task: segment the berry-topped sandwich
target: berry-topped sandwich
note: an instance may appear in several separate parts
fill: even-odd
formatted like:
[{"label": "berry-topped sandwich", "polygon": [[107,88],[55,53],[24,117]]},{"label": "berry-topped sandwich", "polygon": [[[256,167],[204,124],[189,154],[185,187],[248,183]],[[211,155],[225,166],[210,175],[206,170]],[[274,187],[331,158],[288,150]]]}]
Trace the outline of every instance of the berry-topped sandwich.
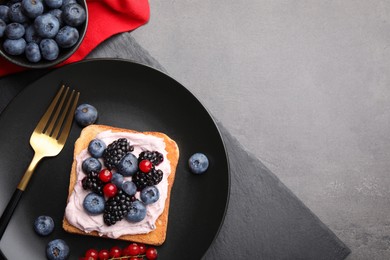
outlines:
[{"label": "berry-topped sandwich", "polygon": [[179,150],[176,142],[163,133],[155,132],[143,132],[101,125],[90,125],[83,129],[80,136],[75,143],[73,164],[70,177],[69,194],[62,227],[68,232],[94,236],[100,236],[154,245],[160,245],[165,241],[167,229],[171,190],[174,182],[179,155]]}]

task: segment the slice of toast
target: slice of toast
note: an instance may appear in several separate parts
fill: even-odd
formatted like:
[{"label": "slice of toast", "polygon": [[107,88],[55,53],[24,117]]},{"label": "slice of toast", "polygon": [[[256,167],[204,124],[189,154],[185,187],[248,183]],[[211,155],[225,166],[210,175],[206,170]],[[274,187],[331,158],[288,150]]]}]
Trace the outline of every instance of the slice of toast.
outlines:
[{"label": "slice of toast", "polygon": [[[152,231],[146,234],[123,235],[115,239],[117,239],[153,245],[162,245],[166,238],[169,210],[171,191],[175,179],[176,169],[179,157],[179,149],[175,141],[168,137],[166,134],[158,132],[142,132],[142,134],[155,136],[156,137],[162,138],[165,144],[166,156],[170,163],[171,172],[168,177],[168,183],[167,196],[164,209],[162,213],[157,219],[155,224],[156,228]],[[84,128],[81,133],[79,138],[76,141],[74,147],[74,158],[70,175],[68,202],[76,184],[77,178],[76,166],[77,166],[76,156],[82,151],[87,148],[90,141],[94,139],[98,133],[109,130],[114,132],[141,133],[133,130],[119,128],[103,125],[91,125]],[[94,236],[100,236],[97,231],[93,231],[88,233],[83,231],[69,223],[64,215],[63,224],[64,230],[71,233]]]}]

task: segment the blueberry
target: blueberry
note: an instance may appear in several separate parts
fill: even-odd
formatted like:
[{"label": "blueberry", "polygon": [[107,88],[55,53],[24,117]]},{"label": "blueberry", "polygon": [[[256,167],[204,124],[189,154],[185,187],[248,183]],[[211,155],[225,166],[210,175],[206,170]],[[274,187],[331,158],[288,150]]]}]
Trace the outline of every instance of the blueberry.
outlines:
[{"label": "blueberry", "polygon": [[102,140],[98,139],[94,139],[89,143],[88,148],[88,150],[92,157],[97,158],[102,157],[104,151],[106,147],[106,145]]},{"label": "blueberry", "polygon": [[188,161],[189,167],[192,172],[196,174],[201,174],[205,172],[208,169],[209,163],[207,156],[202,153],[195,153],[190,157]]},{"label": "blueberry", "polygon": [[58,32],[59,30],[59,21],[54,15],[49,13],[45,13],[37,17],[34,21],[34,25],[37,32],[41,37],[46,38],[54,38]]},{"label": "blueberry", "polygon": [[98,113],[95,107],[91,105],[87,104],[80,104],[77,108],[75,112],[75,119],[77,123],[81,126],[87,126],[92,124],[96,122],[98,115]]},{"label": "blueberry", "polygon": [[6,39],[3,44],[3,45],[5,52],[9,54],[10,55],[18,55],[22,54],[25,50],[26,44],[26,40],[25,42],[24,38],[21,38],[16,40]]},{"label": "blueberry", "polygon": [[52,9],[59,8],[62,6],[63,2],[63,0],[44,0],[45,4],[50,8]]},{"label": "blueberry", "polygon": [[0,20],[0,38],[3,37],[6,27],[6,23],[1,19]]},{"label": "blueberry", "polygon": [[46,247],[46,255],[49,260],[64,260],[68,258],[70,250],[69,251],[69,247],[65,241],[61,239],[56,239],[49,242]]},{"label": "blueberry", "polygon": [[26,30],[25,28],[25,33],[24,37],[27,43],[35,43],[39,44],[42,38],[39,36],[35,29],[34,25],[30,24],[32,25],[27,26]]},{"label": "blueberry", "polygon": [[13,4],[9,7],[9,9],[8,16],[10,20],[10,21],[14,22],[23,23],[28,21],[28,17],[22,12],[22,7],[20,2],[18,2]]},{"label": "blueberry", "polygon": [[63,8],[68,5],[70,4],[74,4],[78,2],[75,0],[63,0],[62,7]]},{"label": "blueberry", "polygon": [[111,180],[111,182],[117,186],[118,188],[122,188],[123,182],[124,184],[124,179],[123,175],[122,175],[118,173],[113,173]]},{"label": "blueberry", "polygon": [[22,0],[21,5],[23,12],[26,15],[30,18],[34,19],[35,18],[43,13],[44,9],[43,3],[39,0]]},{"label": "blueberry", "polygon": [[40,61],[41,59],[41,55],[40,50],[38,44],[31,42],[32,43],[28,43],[25,49],[25,54],[27,59],[31,62],[35,63]]},{"label": "blueberry", "polygon": [[46,236],[50,234],[51,234],[54,229],[54,223],[53,219],[49,216],[42,215],[37,218],[36,219],[34,223],[34,229],[37,234],[42,236]]},{"label": "blueberry", "polygon": [[16,40],[22,38],[25,33],[25,29],[23,25],[19,23],[11,23],[7,25],[5,30],[5,34],[8,39]]},{"label": "blueberry", "polygon": [[102,167],[101,163],[98,159],[91,157],[90,157],[86,159],[82,162],[82,170],[86,173],[96,172],[96,173],[100,172],[100,171]]},{"label": "blueberry", "polygon": [[127,181],[123,182],[122,186],[122,190],[126,193],[131,196],[135,195],[136,191],[137,193],[137,188],[135,184],[131,181]]},{"label": "blueberry", "polygon": [[89,215],[97,215],[103,213],[105,206],[105,201],[104,197],[99,195],[95,193],[89,193],[84,199],[83,203],[83,207]]},{"label": "blueberry", "polygon": [[119,162],[117,166],[117,168],[118,172],[124,176],[132,176],[138,169],[138,161],[137,157],[133,154],[131,153],[127,153]]},{"label": "blueberry", "polygon": [[76,3],[72,3],[74,4],[69,4],[64,7],[63,10],[63,18],[66,24],[76,27],[82,24],[86,19],[86,13],[83,7],[80,5]]},{"label": "blueberry", "polygon": [[65,48],[69,48],[75,45],[79,38],[79,33],[77,29],[73,27],[69,26],[65,26],[61,28],[55,38],[56,41],[60,47]]},{"label": "blueberry", "polygon": [[146,214],[146,206],[141,202],[142,201],[136,200],[132,202],[131,203],[126,216],[126,220],[130,222],[138,222],[142,221],[145,218]]},{"label": "blueberry", "polygon": [[51,61],[57,59],[57,58],[59,54],[59,48],[56,42],[52,39],[44,39],[42,40],[41,40],[40,44],[39,44],[42,57],[47,60]]},{"label": "blueberry", "polygon": [[53,9],[49,11],[48,12],[48,13],[53,15],[57,18],[59,22],[60,28],[63,26],[62,14],[62,10],[60,9]]},{"label": "blueberry", "polygon": [[90,157],[86,159],[82,162],[82,170],[87,174],[93,172],[99,173],[102,168],[102,165],[100,161],[98,159],[91,157]]},{"label": "blueberry", "polygon": [[0,5],[0,19],[4,21],[6,23],[10,22],[9,21],[8,13],[9,11],[9,7],[5,5]]},{"label": "blueberry", "polygon": [[142,190],[140,196],[141,200],[147,205],[151,204],[155,202],[159,199],[159,190],[154,186],[148,186],[143,189]]}]

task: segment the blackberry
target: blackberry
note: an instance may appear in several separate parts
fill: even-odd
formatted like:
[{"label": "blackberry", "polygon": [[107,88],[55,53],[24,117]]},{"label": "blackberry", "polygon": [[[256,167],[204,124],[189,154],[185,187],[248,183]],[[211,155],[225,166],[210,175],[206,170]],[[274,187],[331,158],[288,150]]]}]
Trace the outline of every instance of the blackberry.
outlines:
[{"label": "blackberry", "polygon": [[147,150],[140,153],[139,156],[138,160],[139,162],[145,159],[149,160],[152,164],[156,166],[160,164],[164,159],[163,155],[157,151],[149,151]]},{"label": "blackberry", "polygon": [[111,170],[111,169],[115,168],[123,156],[124,157],[128,152],[132,152],[134,149],[134,147],[130,145],[130,144],[126,138],[120,138],[107,146],[103,153],[103,160],[106,167]]},{"label": "blackberry", "polygon": [[135,200],[135,197],[127,194],[122,190],[120,188],[117,193],[114,197],[109,198],[106,202],[104,211],[103,216],[104,223],[109,226],[113,225],[117,222],[123,219],[123,218],[128,212],[131,202]]},{"label": "blackberry", "polygon": [[90,190],[95,193],[99,195],[103,195],[103,188],[104,184],[99,178],[99,173],[92,171],[87,176],[82,179],[82,185],[83,189],[88,190]]},{"label": "blackberry", "polygon": [[148,186],[151,186],[156,185],[161,182],[161,181],[163,177],[163,172],[159,169],[152,168],[151,172],[145,173],[138,171],[133,175],[132,180],[135,184],[137,186],[137,190],[139,191]]}]

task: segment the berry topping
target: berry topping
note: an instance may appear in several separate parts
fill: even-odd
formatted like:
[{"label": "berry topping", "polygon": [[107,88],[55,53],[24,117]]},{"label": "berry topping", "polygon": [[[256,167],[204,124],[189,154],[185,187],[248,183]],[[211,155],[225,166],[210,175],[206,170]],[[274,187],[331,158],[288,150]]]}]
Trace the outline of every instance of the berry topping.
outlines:
[{"label": "berry topping", "polygon": [[156,166],[160,164],[164,159],[163,155],[160,153],[156,151],[150,152],[152,151],[144,151],[139,154],[139,161],[146,159],[153,163],[152,164]]},{"label": "berry topping", "polygon": [[99,179],[98,175],[99,176],[98,172],[91,171],[93,172],[88,173],[88,175],[82,179],[82,185],[83,189],[88,190],[90,190],[95,193],[99,195],[103,195],[103,182]]},{"label": "berry topping", "polygon": [[88,151],[91,155],[91,156],[95,158],[99,158],[102,157],[105,147],[106,149],[106,144],[101,140],[99,139],[95,139],[91,141],[88,146]]},{"label": "berry topping", "polygon": [[105,208],[103,216],[104,223],[109,226],[114,224],[119,221],[123,219],[123,218],[128,212],[133,197],[123,192],[120,188],[115,196],[110,198],[106,201]]},{"label": "berry topping", "polygon": [[122,185],[124,181],[124,179],[123,175],[122,175],[118,173],[114,173],[112,177],[111,182],[117,186],[117,188],[121,189],[122,187]]},{"label": "berry topping", "polygon": [[131,153],[127,153],[119,162],[117,166],[118,172],[124,176],[132,176],[138,169],[138,160],[136,156]]},{"label": "berry topping", "polygon": [[190,170],[195,174],[201,174],[205,172],[208,169],[209,163],[208,159],[206,155],[202,153],[195,153],[189,158],[188,163]]},{"label": "berry topping", "polygon": [[121,138],[117,140],[108,145],[103,154],[103,159],[105,166],[109,169],[117,168],[116,167],[117,165],[122,158],[123,157],[129,152],[133,151],[134,147],[130,145],[126,138]]},{"label": "berry topping", "polygon": [[103,213],[105,206],[105,201],[103,197],[97,194],[93,193],[89,193],[85,198],[83,202],[83,207],[89,215],[97,215]]},{"label": "berry topping", "polygon": [[99,178],[102,182],[106,183],[110,181],[112,178],[112,174],[113,176],[112,172],[107,169],[104,169],[99,172]]},{"label": "berry topping", "polygon": [[103,192],[106,197],[110,198],[116,195],[116,194],[118,190],[115,184],[111,183],[106,183],[108,184],[105,184],[103,188]]},{"label": "berry topping", "polygon": [[54,229],[54,223],[53,219],[49,216],[40,216],[35,220],[34,225],[34,229],[36,233],[42,236],[46,236],[50,234]]},{"label": "berry topping", "polygon": [[101,170],[102,166],[99,160],[95,158],[91,157],[88,157],[90,158],[85,159],[82,164],[82,169],[85,173],[98,172]]},{"label": "berry topping", "polygon": [[136,201],[131,202],[128,212],[126,216],[126,220],[130,222],[139,222],[143,220],[145,218],[146,214],[146,207],[144,203],[138,200],[134,200]]},{"label": "berry topping", "polygon": [[152,168],[151,172],[145,173],[139,171],[134,174],[132,180],[135,184],[137,186],[137,190],[141,191],[141,190],[147,186],[151,186],[156,185],[162,180],[163,176],[163,172],[159,169]]},{"label": "berry topping", "polygon": [[159,199],[159,190],[154,186],[146,186],[141,192],[140,197],[143,202],[147,205],[151,204],[155,202]]},{"label": "berry topping", "polygon": [[122,188],[124,192],[131,196],[134,196],[136,194],[137,190],[137,188],[135,184],[131,181],[126,181],[122,184]]},{"label": "berry topping", "polygon": [[153,165],[150,160],[145,159],[141,161],[140,161],[139,165],[139,169],[143,172],[146,173],[150,172],[153,166]]}]

